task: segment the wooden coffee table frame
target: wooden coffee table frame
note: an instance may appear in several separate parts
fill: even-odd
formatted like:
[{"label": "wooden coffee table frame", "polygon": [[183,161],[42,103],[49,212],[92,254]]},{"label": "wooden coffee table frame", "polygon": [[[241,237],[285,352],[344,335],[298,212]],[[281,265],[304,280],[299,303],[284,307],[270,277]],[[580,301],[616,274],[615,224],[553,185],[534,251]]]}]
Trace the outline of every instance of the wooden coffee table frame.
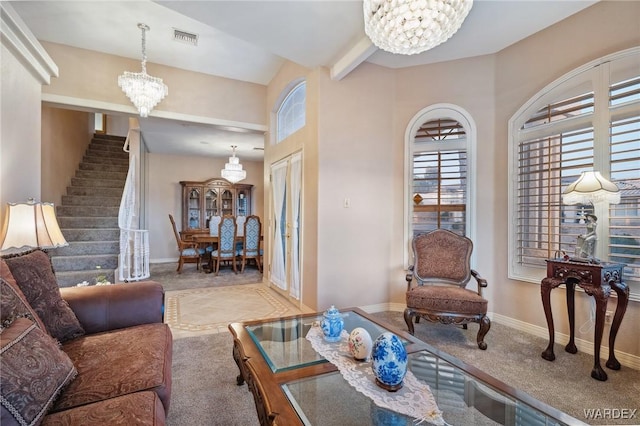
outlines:
[{"label": "wooden coffee table frame", "polygon": [[[337,371],[336,367],[329,362],[315,363],[294,368],[286,369],[274,373],[246,328],[248,326],[255,326],[281,320],[312,318],[318,318],[322,313],[313,313],[237,323],[231,323],[228,327],[234,338],[233,357],[239,369],[239,374],[236,379],[238,386],[246,383],[253,396],[259,421],[262,426],[284,426],[303,425],[302,421],[282,389],[282,385],[298,379],[307,378]],[[407,332],[400,330],[375,318],[358,308],[348,308],[339,310],[343,312],[352,312],[396,334],[410,343],[406,347],[409,354],[421,351],[427,351],[458,368],[462,371],[496,390],[522,402],[545,415],[565,424],[585,424],[562,412],[549,406],[510,386],[414,337]]]}]

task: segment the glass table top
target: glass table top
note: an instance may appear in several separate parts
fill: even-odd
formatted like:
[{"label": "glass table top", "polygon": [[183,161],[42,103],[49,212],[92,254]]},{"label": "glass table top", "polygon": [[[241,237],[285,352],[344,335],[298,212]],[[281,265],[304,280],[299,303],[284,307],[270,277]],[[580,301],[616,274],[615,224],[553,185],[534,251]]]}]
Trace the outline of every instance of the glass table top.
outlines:
[{"label": "glass table top", "polygon": [[[282,319],[245,327],[254,342],[259,349],[266,362],[274,373],[321,363],[327,362],[324,358],[317,354],[305,336],[314,323],[319,323],[322,319],[322,314],[316,316]],[[361,327],[368,331],[374,341],[381,334],[389,330],[352,311],[340,312],[344,320],[344,330],[350,332],[357,327]],[[404,345],[410,342],[399,336]]]},{"label": "glass table top", "polygon": [[[496,389],[431,353],[425,350],[409,354],[409,368],[418,379],[429,385],[439,408],[443,413],[444,420],[450,425],[519,425],[544,426],[569,424],[557,420],[530,405],[525,402]],[[356,390],[354,390],[338,371],[288,382],[281,386],[284,392],[304,424],[317,426],[328,425],[367,424],[385,426],[410,426],[415,425],[414,419],[390,410],[378,407],[371,399]],[[575,424],[584,424],[576,420]]]}]

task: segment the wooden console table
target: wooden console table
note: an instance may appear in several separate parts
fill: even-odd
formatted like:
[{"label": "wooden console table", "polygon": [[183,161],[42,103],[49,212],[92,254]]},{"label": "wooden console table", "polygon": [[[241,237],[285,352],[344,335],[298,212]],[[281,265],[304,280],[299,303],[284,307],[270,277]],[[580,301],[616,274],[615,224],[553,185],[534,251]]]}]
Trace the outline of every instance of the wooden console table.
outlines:
[{"label": "wooden console table", "polygon": [[600,351],[608,300],[612,287],[618,296],[617,305],[609,336],[609,356],[606,366],[611,369],[620,370],[620,364],[616,358],[614,351],[615,339],[627,307],[629,295],[629,289],[623,281],[623,264],[604,262],[597,264],[567,261],[560,259],[548,259],[547,264],[547,277],[542,280],[541,287],[541,296],[549,332],[549,345],[542,354],[542,358],[552,362],[555,358],[553,349],[554,341],[554,326],[550,302],[550,296],[551,290],[563,284],[566,286],[566,296],[570,333],[570,339],[564,350],[575,355],[577,348],[574,343],[575,311],[574,291],[576,283],[589,295],[595,297],[596,307],[596,319],[594,335],[594,367],[590,376],[597,380],[606,381],[607,375],[600,365]]}]

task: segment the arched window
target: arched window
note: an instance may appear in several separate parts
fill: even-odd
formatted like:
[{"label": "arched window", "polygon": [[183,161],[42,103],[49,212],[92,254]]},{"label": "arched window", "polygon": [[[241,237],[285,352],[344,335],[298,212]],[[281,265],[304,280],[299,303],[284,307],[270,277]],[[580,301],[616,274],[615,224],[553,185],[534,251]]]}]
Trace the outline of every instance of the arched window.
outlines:
[{"label": "arched window", "polygon": [[406,193],[407,207],[407,246],[410,252],[410,240],[417,234],[441,228],[472,237],[470,206],[472,198],[471,150],[472,143],[475,139],[475,127],[466,113],[452,105],[435,105],[421,111],[412,119],[407,134],[407,189]]},{"label": "arched window", "polygon": [[280,142],[304,126],[306,118],[306,82],[302,81],[291,90],[283,100],[277,111],[276,116],[277,129],[275,144]]},{"label": "arched window", "polygon": [[[577,237],[586,232],[586,214],[596,214],[598,226],[598,238],[595,258],[627,264],[624,279],[636,293],[640,293],[640,61],[640,49],[636,48],[594,61],[564,76],[543,89],[518,111],[510,121],[510,168],[512,175],[510,182],[510,216],[512,220],[510,230],[510,277],[518,279],[538,282],[546,267],[545,260],[563,252],[574,256]],[[616,205],[596,202],[592,204],[566,205],[562,204],[562,191],[585,171],[598,171],[620,188],[621,202]]]}]

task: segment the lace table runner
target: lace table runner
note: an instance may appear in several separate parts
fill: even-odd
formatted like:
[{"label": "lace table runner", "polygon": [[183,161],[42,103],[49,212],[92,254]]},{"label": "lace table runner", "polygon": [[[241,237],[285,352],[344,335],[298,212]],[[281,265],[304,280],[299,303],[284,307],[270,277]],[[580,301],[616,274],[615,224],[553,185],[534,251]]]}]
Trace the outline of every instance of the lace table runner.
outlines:
[{"label": "lace table runner", "polygon": [[377,406],[397,412],[414,418],[417,425],[426,422],[441,426],[447,425],[442,416],[442,412],[438,408],[429,386],[419,381],[411,371],[407,371],[403,381],[403,387],[395,392],[389,392],[379,387],[376,383],[376,379],[371,367],[371,362],[356,361],[349,353],[348,344],[348,333],[343,329],[340,342],[331,343],[324,341],[322,329],[314,325],[309,331],[306,337],[317,352],[337,367],[344,378],[355,389],[371,399]]}]

